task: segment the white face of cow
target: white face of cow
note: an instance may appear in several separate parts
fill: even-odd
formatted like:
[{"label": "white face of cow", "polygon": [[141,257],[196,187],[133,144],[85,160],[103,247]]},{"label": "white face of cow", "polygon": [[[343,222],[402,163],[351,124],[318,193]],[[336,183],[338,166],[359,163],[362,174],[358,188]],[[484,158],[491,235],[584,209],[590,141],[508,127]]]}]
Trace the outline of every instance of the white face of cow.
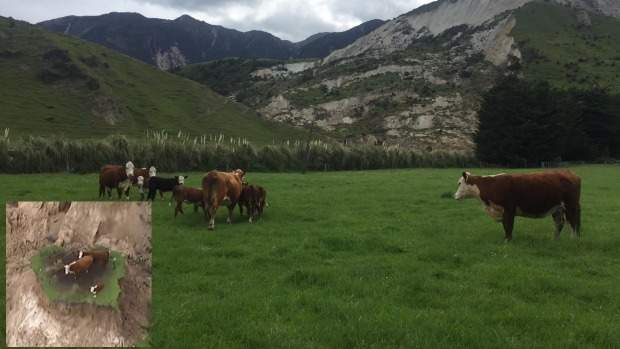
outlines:
[{"label": "white face of cow", "polygon": [[467,178],[471,174],[465,171],[459,179],[458,184],[458,189],[454,195],[454,199],[459,200],[467,198],[479,197],[480,193],[479,189],[476,185],[472,185],[467,183]]},{"label": "white face of cow", "polygon": [[152,165],[149,169],[149,177],[153,177],[156,176],[156,168],[153,166]]},{"label": "white face of cow", "polygon": [[179,185],[183,185],[184,184],[185,176],[178,176],[178,183]]},{"label": "white face of cow", "polygon": [[144,184],[144,177],[142,176],[138,176],[137,179],[137,183],[138,187],[142,188]]},{"label": "white face of cow", "polygon": [[69,275],[70,271],[70,265],[64,265],[65,273],[65,275]]},{"label": "white face of cow", "polygon": [[126,174],[129,178],[130,177],[134,175],[134,171],[135,167],[133,163],[130,161],[129,160],[126,164]]}]

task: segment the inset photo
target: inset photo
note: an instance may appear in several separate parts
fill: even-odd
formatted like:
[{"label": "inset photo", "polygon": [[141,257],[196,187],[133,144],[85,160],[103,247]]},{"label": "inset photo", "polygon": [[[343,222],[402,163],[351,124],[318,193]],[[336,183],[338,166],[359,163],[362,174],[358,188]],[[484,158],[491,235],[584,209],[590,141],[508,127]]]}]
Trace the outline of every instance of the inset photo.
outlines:
[{"label": "inset photo", "polygon": [[147,202],[13,202],[6,204],[6,346],[11,347],[48,347],[52,346],[109,347],[142,346],[148,344],[151,312],[151,205]]}]

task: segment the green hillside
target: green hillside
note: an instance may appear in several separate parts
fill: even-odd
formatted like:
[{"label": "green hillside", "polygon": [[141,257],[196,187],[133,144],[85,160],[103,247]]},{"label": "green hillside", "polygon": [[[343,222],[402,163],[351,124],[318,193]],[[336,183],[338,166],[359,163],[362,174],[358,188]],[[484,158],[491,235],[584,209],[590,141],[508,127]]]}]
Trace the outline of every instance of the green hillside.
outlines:
[{"label": "green hillside", "polygon": [[267,143],[273,140],[299,137],[302,132],[262,120],[254,112],[215,93],[201,84],[159,70],[151,66],[98,45],[70,37],[48,32],[26,23],[0,17],[0,99],[2,103],[0,110],[0,128],[10,128],[12,135],[35,134],[39,135],[62,134],[74,138],[87,138],[119,133],[130,135],[143,135],[147,129],[178,131],[194,135],[203,134],[221,134],[244,137],[258,143]]},{"label": "green hillside", "polygon": [[557,87],[566,88],[589,88],[595,86],[607,88],[613,93],[620,93],[620,19],[588,13],[589,20],[579,20],[580,14],[574,9],[546,2],[533,2],[516,11],[517,24],[512,33],[522,53],[523,59],[523,71],[527,78],[548,81]]}]

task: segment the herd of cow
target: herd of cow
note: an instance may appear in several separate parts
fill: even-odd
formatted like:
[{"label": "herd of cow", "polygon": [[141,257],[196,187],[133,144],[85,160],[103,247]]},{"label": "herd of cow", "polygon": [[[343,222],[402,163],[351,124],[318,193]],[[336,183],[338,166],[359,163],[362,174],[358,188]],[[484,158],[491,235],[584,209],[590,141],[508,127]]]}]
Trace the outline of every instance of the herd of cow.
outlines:
[{"label": "herd of cow", "polygon": [[[474,197],[481,201],[488,215],[493,219],[503,224],[506,240],[511,241],[515,217],[541,218],[551,215],[556,228],[555,236],[557,240],[567,220],[571,227],[575,236],[579,236],[581,223],[580,212],[581,178],[568,170],[524,174],[500,174],[489,176],[474,176],[464,171],[458,182],[458,188],[453,197],[457,200]],[[198,207],[202,207],[209,222],[209,229],[214,229],[214,217],[219,206],[225,202],[229,210],[227,222],[231,222],[234,208],[238,203],[241,215],[245,206],[250,221],[261,215],[265,206],[266,192],[262,187],[249,185],[245,182],[245,172],[239,169],[231,172],[210,171],[202,178],[202,188],[192,188],[183,186],[186,176],[176,176],[172,178],[157,177],[155,168],[135,169],[133,163],[127,162],[126,166],[106,165],[100,171],[100,198],[108,189],[108,197],[112,188],[116,188],[120,199],[123,190],[128,199],[129,186],[134,185],[138,187],[142,197],[144,196],[144,186],[148,187],[148,198],[153,200],[157,191],[162,192],[173,191],[172,199],[176,200],[175,217],[179,212],[183,213],[182,202],[193,203],[197,212]]]},{"label": "herd of cow", "polygon": [[196,188],[185,186],[185,179],[189,177],[181,175],[167,178],[157,176],[157,171],[155,167],[145,168],[135,168],[133,162],[129,161],[124,165],[106,165],[101,168],[99,178],[99,198],[105,197],[106,192],[109,199],[113,188],[117,190],[119,200],[124,195],[128,199],[131,186],[136,186],[143,201],[146,187],[148,191],[147,200],[154,200],[158,191],[162,199],[165,192],[172,192],[171,201],[176,201],[174,217],[183,212],[183,203],[189,203],[194,205],[194,211],[202,207],[210,229],[215,229],[215,215],[220,205],[226,205],[228,209],[227,223],[231,223],[234,209],[238,204],[241,216],[245,207],[250,223],[262,215],[266,204],[266,191],[262,186],[250,185],[245,181],[245,171],[238,169],[231,172],[213,171],[208,172],[203,178],[201,188]]}]

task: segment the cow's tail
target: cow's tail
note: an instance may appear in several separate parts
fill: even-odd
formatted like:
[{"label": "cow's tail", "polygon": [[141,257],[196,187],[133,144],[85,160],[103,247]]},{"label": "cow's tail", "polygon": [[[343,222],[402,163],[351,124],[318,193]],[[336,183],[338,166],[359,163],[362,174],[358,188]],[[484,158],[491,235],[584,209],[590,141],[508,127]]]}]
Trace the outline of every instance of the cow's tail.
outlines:
[{"label": "cow's tail", "polygon": [[203,188],[204,192],[206,196],[205,201],[206,207],[210,207],[214,206],[216,202],[216,198],[219,185],[220,185],[218,176],[215,174],[209,173],[205,179],[205,182]]}]

